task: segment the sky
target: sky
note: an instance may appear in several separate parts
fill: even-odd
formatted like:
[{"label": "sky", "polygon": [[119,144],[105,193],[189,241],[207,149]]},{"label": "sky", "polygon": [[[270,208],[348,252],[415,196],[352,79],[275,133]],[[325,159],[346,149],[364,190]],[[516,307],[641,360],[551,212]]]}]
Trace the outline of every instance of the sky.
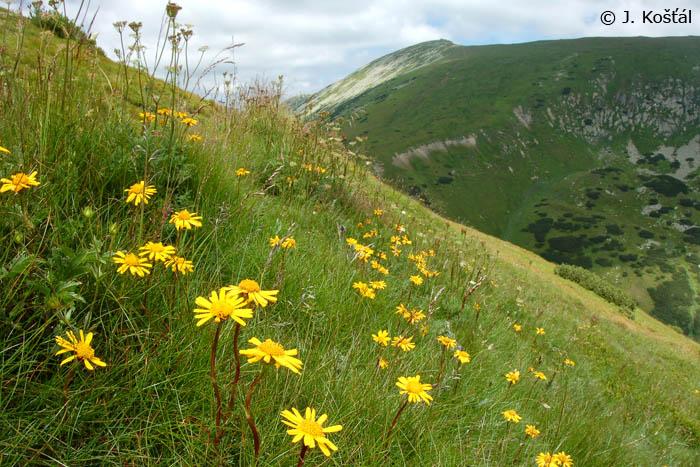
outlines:
[{"label": "sky", "polygon": [[[643,12],[664,13],[670,2],[655,0],[491,0],[414,0],[176,0],[181,8],[176,20],[183,25],[189,25],[194,34],[190,42],[190,61],[198,61],[200,47],[209,46],[203,59],[203,65],[211,63],[216,57],[234,61],[237,80],[242,86],[258,80],[268,83],[283,74],[285,97],[316,92],[371,61],[395,50],[428,40],[446,39],[461,45],[507,44],[540,40],[603,36],[680,36],[700,34],[700,3],[696,0],[678,0],[671,2],[678,12],[692,10],[692,24],[643,24]],[[119,46],[119,36],[112,24],[118,21],[142,21],[142,33],[148,59],[153,62],[159,32],[167,2],[159,0],[89,0],[87,24],[97,12],[91,31],[97,34],[97,42],[110,58],[117,58],[113,50]],[[65,0],[69,18],[75,15],[82,0]],[[601,13],[611,11],[617,18],[610,27],[601,23]],[[217,68],[218,76],[224,71],[233,72],[234,64],[224,64]],[[232,52],[219,53],[233,43],[245,43]],[[626,10],[634,23],[623,24]],[[214,74],[205,79],[208,86],[214,86]]]}]

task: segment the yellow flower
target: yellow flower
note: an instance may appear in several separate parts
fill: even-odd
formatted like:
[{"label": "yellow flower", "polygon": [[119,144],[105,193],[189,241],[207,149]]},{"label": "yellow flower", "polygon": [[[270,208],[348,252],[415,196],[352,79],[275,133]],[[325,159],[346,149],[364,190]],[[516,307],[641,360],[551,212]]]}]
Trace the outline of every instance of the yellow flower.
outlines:
[{"label": "yellow flower", "polygon": [[534,374],[536,377],[542,380],[547,380],[547,379],[546,375],[542,372],[538,371],[535,371]]},{"label": "yellow flower", "polygon": [[553,455],[552,458],[555,462],[557,462],[559,466],[564,467],[571,467],[575,464],[574,463],[570,455],[568,455],[563,451]]},{"label": "yellow flower", "polygon": [[412,377],[399,377],[397,382],[395,384],[403,391],[400,391],[400,395],[407,394],[409,402],[420,402],[422,399],[428,406],[433,399],[426,391],[432,390],[432,385],[428,384],[420,383],[420,374]]},{"label": "yellow flower", "polygon": [[509,410],[502,412],[502,413],[505,419],[509,422],[519,423],[521,421],[522,417],[517,414],[514,410]]},{"label": "yellow flower", "polygon": [[162,115],[170,115],[171,112],[170,109],[164,108],[163,109],[159,109],[157,110],[157,114]]},{"label": "yellow flower", "polygon": [[471,359],[470,354],[464,351],[460,350],[456,350],[453,356],[454,358],[458,358],[460,362],[460,363],[464,364],[465,363],[469,363]]},{"label": "yellow flower", "polygon": [[536,328],[536,334],[539,335],[544,335],[545,333],[544,329],[542,328]]},{"label": "yellow flower", "polygon": [[515,331],[516,332],[520,332],[522,330],[522,326],[518,324],[514,324],[513,327],[513,328]]},{"label": "yellow flower", "polygon": [[381,289],[385,289],[386,287],[387,286],[385,281],[370,281],[369,286],[374,289],[377,290]]},{"label": "yellow flower", "polygon": [[410,314],[406,307],[402,304],[401,304],[396,307],[396,314],[400,314],[406,319],[410,318]]},{"label": "yellow flower", "polygon": [[172,272],[179,272],[185,275],[189,272],[193,272],[193,264],[191,260],[187,260],[183,257],[176,256],[172,256],[165,262],[164,266],[171,268]]},{"label": "yellow flower", "polygon": [[150,185],[146,186],[143,180],[138,183],[132,185],[127,189],[123,190],[128,193],[128,195],[125,203],[129,203],[133,201],[135,206],[137,206],[143,201],[144,204],[148,204],[150,197],[157,192],[154,185]]},{"label": "yellow flower", "polygon": [[393,338],[391,345],[395,347],[398,347],[405,352],[407,352],[415,348],[415,343],[412,342],[413,336],[405,338],[402,334]]},{"label": "yellow flower", "polygon": [[376,335],[372,333],[372,337],[374,341],[378,343],[378,344],[387,347],[391,339],[388,334],[388,330],[379,330]]},{"label": "yellow flower", "polygon": [[226,288],[231,292],[229,293],[240,295],[246,299],[246,303],[254,302],[255,304],[264,308],[270,303],[274,303],[278,300],[276,296],[280,290],[261,290],[260,286],[256,281],[249,279],[243,279],[237,286],[233,285]]},{"label": "yellow flower", "polygon": [[416,275],[414,275],[410,277],[409,281],[417,286],[419,286],[423,283],[423,279],[420,276]]},{"label": "yellow flower", "polygon": [[181,120],[182,121],[180,122],[189,127],[194,126],[195,126],[199,123],[198,122],[196,119],[190,118],[185,118]]},{"label": "yellow flower", "polygon": [[112,261],[116,264],[121,264],[117,270],[118,274],[123,274],[128,271],[133,275],[137,275],[143,278],[146,274],[150,274],[151,263],[147,263],[145,258],[141,258],[135,254],[131,253],[125,253],[121,251],[117,251]]},{"label": "yellow flower", "polygon": [[412,309],[408,316],[406,318],[410,325],[416,324],[426,317],[426,316],[422,310],[420,310]]},{"label": "yellow flower", "polygon": [[380,358],[378,364],[381,369],[384,369],[388,368],[389,364],[388,363],[384,358]]},{"label": "yellow flower", "polygon": [[171,256],[175,254],[175,248],[172,246],[165,246],[160,242],[156,243],[148,241],[144,246],[138,249],[143,252],[139,256],[148,256],[148,259],[164,262],[168,260]]},{"label": "yellow flower", "polygon": [[33,171],[28,175],[22,172],[13,174],[10,179],[1,178],[2,185],[0,188],[0,192],[13,191],[11,192],[17,193],[23,189],[27,189],[31,186],[37,186],[41,183],[36,179],[37,171]]},{"label": "yellow flower", "polygon": [[270,247],[273,248],[279,246],[280,242],[280,240],[279,236],[276,235],[275,237],[269,239]]},{"label": "yellow flower", "polygon": [[190,134],[192,135],[188,135],[187,139],[190,141],[192,141],[197,142],[202,141],[202,136],[201,136],[194,134]]},{"label": "yellow flower", "polygon": [[297,353],[297,349],[285,350],[280,344],[268,339],[263,342],[254,337],[247,342],[255,346],[255,348],[243,350],[239,353],[248,357],[248,363],[253,363],[262,360],[266,363],[274,363],[277,369],[282,365],[295,373],[300,374],[300,370],[303,364],[302,361],[294,357]]},{"label": "yellow flower", "polygon": [[155,120],[156,116],[153,114],[149,112],[140,112],[139,115],[140,118],[143,123],[153,122]]},{"label": "yellow flower", "polygon": [[556,461],[554,461],[550,453],[543,453],[541,452],[536,458],[537,466],[540,467],[553,467],[557,466]]},{"label": "yellow flower", "polygon": [[564,362],[564,364],[574,367],[572,366],[575,366],[575,362],[571,360],[567,359],[565,359]]},{"label": "yellow flower", "polygon": [[519,381],[520,373],[517,369],[515,371],[507,373],[505,376],[507,380],[508,381],[512,383],[510,384],[514,384]]},{"label": "yellow flower", "polygon": [[186,112],[175,112],[174,115],[176,118],[181,119],[182,119],[188,116],[188,113]]},{"label": "yellow flower", "polygon": [[384,211],[381,209],[374,209],[374,215],[379,216],[381,216],[382,215]]},{"label": "yellow flower", "polygon": [[178,231],[184,228],[191,231],[192,226],[197,227],[201,227],[202,223],[199,221],[203,218],[201,216],[197,216],[195,212],[191,213],[186,209],[173,213],[168,223],[174,223],[176,228]]},{"label": "yellow flower", "polygon": [[243,176],[247,175],[251,173],[250,171],[245,169],[246,168],[238,168],[235,172],[236,175],[240,177]]},{"label": "yellow flower", "polygon": [[357,240],[351,237],[349,237],[346,239],[346,243],[350,246],[353,246],[358,244]]},{"label": "yellow flower", "polygon": [[296,249],[296,242],[294,238],[290,237],[289,237],[282,241],[281,246],[283,248],[292,248]]},{"label": "yellow flower", "polygon": [[0,147],[0,153],[10,154],[11,152],[7,149],[1,146]]},{"label": "yellow flower", "polygon": [[201,326],[213,317],[217,323],[230,318],[242,326],[246,325],[242,318],[252,318],[253,314],[253,310],[248,308],[242,308],[247,304],[242,297],[228,293],[225,287],[221,287],[218,293],[212,290],[209,300],[201,296],[197,297],[195,303],[200,307],[192,311],[196,314],[195,319],[198,319],[197,326]]},{"label": "yellow flower", "polygon": [[326,413],[316,419],[316,410],[306,407],[304,418],[296,408],[292,408],[292,411],[284,410],[281,414],[284,419],[281,422],[293,429],[287,430],[287,434],[294,437],[292,442],[295,443],[303,439],[304,445],[309,448],[314,448],[317,444],[326,457],[331,455],[330,450],[337,451],[337,447],[332,442],[326,438],[325,434],[336,432],[342,430],[342,425],[336,425],[325,428],[321,427],[327,419]]},{"label": "yellow flower", "polygon": [[535,425],[526,425],[525,432],[526,435],[532,437],[530,438],[534,438],[540,435],[540,431],[537,429]]},{"label": "yellow flower", "polygon": [[67,331],[68,340],[58,336],[55,337],[57,345],[63,348],[54,355],[62,354],[68,352],[75,352],[75,354],[63,360],[60,364],[61,366],[75,359],[82,360],[85,366],[89,370],[94,370],[93,364],[98,366],[105,367],[106,363],[94,356],[94,350],[90,345],[93,336],[93,332],[89,332],[86,337],[81,329],[79,332],[80,339],[78,340],[72,331]]},{"label": "yellow flower", "polygon": [[455,348],[457,344],[457,341],[446,336],[438,336],[437,339],[441,344],[447,348]]}]

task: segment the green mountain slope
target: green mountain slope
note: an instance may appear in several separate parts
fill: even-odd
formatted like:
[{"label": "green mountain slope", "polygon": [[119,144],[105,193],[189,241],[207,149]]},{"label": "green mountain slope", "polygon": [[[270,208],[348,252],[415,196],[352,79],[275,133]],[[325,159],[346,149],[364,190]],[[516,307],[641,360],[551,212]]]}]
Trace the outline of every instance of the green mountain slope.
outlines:
[{"label": "green mountain slope", "polygon": [[[183,92],[167,84],[109,62],[86,43],[59,39],[16,15],[0,10],[5,33],[0,58],[0,305],[0,458],[2,465],[298,465],[302,451],[305,466],[458,466],[533,465],[539,453],[567,453],[578,466],[690,466],[700,458],[700,424],[696,415],[700,392],[700,345],[640,312],[633,322],[597,296],[553,274],[553,264],[517,246],[443,218],[372,176],[334,121],[302,122],[280,106],[278,88],[250,87],[236,106],[212,105],[206,114]],[[327,458],[318,447],[303,450],[282,420],[283,411],[313,407],[327,434],[309,421],[302,428],[338,446]],[[395,382],[418,374],[433,403],[408,403]],[[253,280],[277,300],[245,300],[239,291],[212,299],[212,292],[234,283],[255,294]],[[380,331],[413,339],[414,349],[376,343]],[[131,255],[160,243],[177,248],[168,258]],[[300,373],[276,345],[259,346],[254,339],[275,341],[302,363]],[[135,204],[126,193],[138,194],[141,180],[152,187],[145,202]],[[269,363],[239,353],[252,348],[269,353]],[[64,339],[84,331],[86,338],[71,349]],[[415,311],[410,320],[395,312],[400,303]],[[188,215],[193,213],[191,229],[175,229]],[[535,425],[541,434],[530,439],[523,425]],[[518,369],[521,379],[512,385],[504,375]],[[453,355],[459,349],[471,355],[461,364]],[[521,422],[506,422],[508,411],[518,412]],[[165,107],[159,97],[168,90],[174,99]],[[91,369],[85,363],[96,358],[107,365]],[[22,187],[22,172],[38,181]],[[258,459],[251,425],[260,436]],[[194,116],[197,123],[174,115],[181,111]],[[374,285],[373,299],[359,283]]]},{"label": "green mountain slope", "polygon": [[[345,131],[351,136],[368,137],[363,150],[375,158],[375,170],[391,183],[449,217],[525,247],[553,261],[577,264],[592,269],[626,288],[646,310],[696,337],[700,332],[695,290],[698,286],[700,203],[697,175],[700,162],[700,37],[674,38],[595,38],[474,47],[442,47],[444,57],[428,65],[401,73],[349,99],[320,109],[346,118]],[[316,101],[334,102],[333,88],[342,82],[321,92]],[[380,60],[387,62],[401,50]]]}]

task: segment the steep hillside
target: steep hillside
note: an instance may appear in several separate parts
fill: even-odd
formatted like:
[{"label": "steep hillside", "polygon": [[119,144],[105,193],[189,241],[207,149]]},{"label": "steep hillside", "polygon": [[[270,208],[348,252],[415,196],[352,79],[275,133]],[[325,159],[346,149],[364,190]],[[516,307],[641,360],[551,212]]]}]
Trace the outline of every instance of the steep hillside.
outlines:
[{"label": "steep hillside", "polygon": [[[554,455],[562,466],[691,466],[700,458],[700,424],[696,415],[700,394],[700,345],[642,313],[630,321],[601,298],[552,273],[553,264],[517,246],[447,220],[373,177],[335,120],[301,121],[281,107],[277,88],[250,87],[228,105],[212,106],[204,116],[176,85],[187,80],[179,73],[163,84],[142,71],[107,62],[94,47],[79,40],[62,39],[16,15],[0,10],[7,45],[0,49],[0,340],[0,462],[4,465],[472,466],[533,465]],[[174,28],[178,9],[168,3],[167,29]],[[172,93],[166,106],[159,98],[162,88]]]},{"label": "steep hillside", "polygon": [[[322,109],[346,118],[345,131],[351,136],[368,137],[363,151],[375,157],[375,171],[389,181],[443,214],[525,247],[553,261],[571,263],[593,269],[626,288],[647,311],[697,337],[700,333],[697,301],[700,222],[697,170],[700,165],[700,37],[676,38],[599,38],[536,42],[527,44],[447,48],[441,61],[399,74],[356,96]],[[333,102],[333,94],[323,91],[325,102]],[[379,60],[391,62],[392,54]],[[371,74],[371,63],[364,72]]]}]

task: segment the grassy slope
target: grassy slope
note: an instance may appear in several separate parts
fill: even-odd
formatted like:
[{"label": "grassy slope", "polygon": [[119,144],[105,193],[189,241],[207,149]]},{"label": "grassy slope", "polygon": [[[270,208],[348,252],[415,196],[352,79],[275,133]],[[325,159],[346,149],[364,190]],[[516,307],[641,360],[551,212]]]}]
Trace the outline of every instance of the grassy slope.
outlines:
[{"label": "grassy slope", "polygon": [[[352,118],[345,129],[350,136],[368,136],[366,151],[375,156],[385,178],[445,215],[525,247],[553,261],[577,264],[596,270],[624,286],[645,308],[694,336],[700,333],[696,302],[672,305],[665,296],[651,292],[655,286],[691,294],[699,279],[692,274],[687,281],[672,273],[696,266],[697,241],[678,231],[672,224],[700,225],[697,167],[685,182],[686,193],[668,196],[651,189],[641,193],[635,189],[650,182],[637,168],[662,173],[674,172],[664,162],[633,164],[627,158],[627,144],[631,139],[642,153],[656,154],[660,145],[683,146],[700,132],[696,118],[665,137],[637,124],[635,131],[621,130],[592,144],[579,136],[592,128],[583,122],[587,118],[608,123],[607,111],[617,122],[626,115],[617,95],[637,93],[637,102],[650,98],[667,98],[677,92],[666,90],[659,94],[670,76],[697,90],[698,38],[684,38],[596,38],[567,41],[547,41],[514,45],[453,48],[451,58],[385,82],[340,106],[335,112]],[[392,163],[395,155],[432,142],[458,138],[474,134],[476,147],[449,146],[446,152],[433,151],[428,158],[412,157],[408,167]],[[609,236],[606,225],[615,224],[623,231],[603,244],[590,240]],[[517,107],[532,117],[527,129],[513,114]],[[658,204],[664,209],[654,217],[642,212],[645,206]],[[658,245],[645,249],[648,233]],[[616,173],[594,171],[611,167],[620,170]],[[557,123],[550,127],[549,110]],[[542,232],[542,221],[551,222]]]},{"label": "grassy slope", "polygon": [[[235,403],[218,455],[206,434],[214,429],[209,361],[214,324],[195,327],[193,299],[218,287],[252,276],[268,287],[278,278],[282,252],[270,255],[269,236],[292,234],[298,247],[286,253],[278,303],[258,312],[242,332],[241,348],[249,337],[271,338],[298,350],[305,367],[301,377],[284,370],[270,371],[254,393],[254,412],[262,440],[262,465],[293,465],[298,451],[279,420],[280,410],[310,405],[329,415],[329,424],[342,423],[343,431],[328,436],[340,447],[326,463],[333,465],[398,465],[496,465],[516,458],[525,422],[537,425],[543,435],[525,443],[518,463],[531,466],[538,451],[566,450],[579,465],[692,465],[700,454],[700,427],[696,419],[699,346],[645,316],[631,323],[594,295],[552,275],[552,265],[518,247],[445,220],[366,174],[325,131],[334,129],[298,122],[277,108],[275,95],[257,95],[244,109],[214,112],[195,130],[205,138],[198,145],[187,141],[180,126],[173,137],[160,124],[141,129],[134,110],[119,113],[120,84],[114,82],[115,96],[97,92],[80,81],[69,97],[71,114],[54,111],[62,96],[60,79],[42,96],[30,71],[2,78],[12,92],[2,95],[2,145],[13,152],[2,160],[2,174],[38,169],[42,184],[15,197],[4,192],[0,202],[1,309],[0,459],[9,464],[164,464],[253,463],[252,447],[239,398]],[[412,292],[410,305],[428,310],[429,298],[445,287],[433,309],[428,333],[411,353],[395,356],[394,347],[383,352],[392,365],[385,371],[374,370],[377,348],[369,336],[380,328],[399,333],[394,307],[409,296],[408,276],[417,272],[405,255],[432,247],[437,253],[428,266],[443,272]],[[116,249],[133,250],[148,239],[174,243],[178,235],[165,220],[172,209],[191,209],[204,216],[204,226],[181,237],[179,252],[194,261],[195,272],[179,279],[160,266],[146,279],[118,275],[110,257]],[[440,370],[439,333],[453,336],[472,356],[459,383],[451,361],[433,405],[414,404],[402,414],[385,455],[382,438],[402,400],[394,383],[398,376],[421,374],[423,381],[434,383]],[[53,336],[81,328],[95,332],[93,346],[109,366],[90,373],[78,367],[66,394],[62,388],[72,365],[60,367]],[[386,252],[394,223],[403,223],[414,243],[385,261],[391,275],[381,278],[351,255],[341,232]],[[224,324],[217,358],[219,384],[227,398],[231,382],[233,325]],[[159,191],[142,211],[125,204],[123,190],[145,173]],[[489,281],[468,299],[463,315],[457,316],[470,271],[484,266]],[[370,302],[350,288],[354,281],[385,278],[389,287]],[[258,364],[242,365],[241,399],[259,369]],[[525,419],[509,431],[500,412],[513,408]],[[503,374],[519,367],[523,379],[508,391]],[[60,293],[60,285],[71,281],[84,302]],[[530,365],[548,374],[549,382],[535,384]],[[309,466],[326,460],[316,449],[307,456]],[[239,180],[232,172],[242,165],[253,172]],[[305,164],[327,168],[325,175],[306,172]],[[362,241],[362,233],[375,226],[380,235]],[[577,362],[573,369],[562,366],[564,357]],[[521,335],[512,330],[514,321],[524,325]],[[534,328],[543,327],[548,334],[535,338]],[[365,218],[374,219],[369,227],[356,227]],[[377,207],[386,210],[380,218],[372,214]],[[86,118],[99,107],[99,119]],[[2,55],[3,72],[11,60]],[[84,216],[86,206],[96,214]]]}]

